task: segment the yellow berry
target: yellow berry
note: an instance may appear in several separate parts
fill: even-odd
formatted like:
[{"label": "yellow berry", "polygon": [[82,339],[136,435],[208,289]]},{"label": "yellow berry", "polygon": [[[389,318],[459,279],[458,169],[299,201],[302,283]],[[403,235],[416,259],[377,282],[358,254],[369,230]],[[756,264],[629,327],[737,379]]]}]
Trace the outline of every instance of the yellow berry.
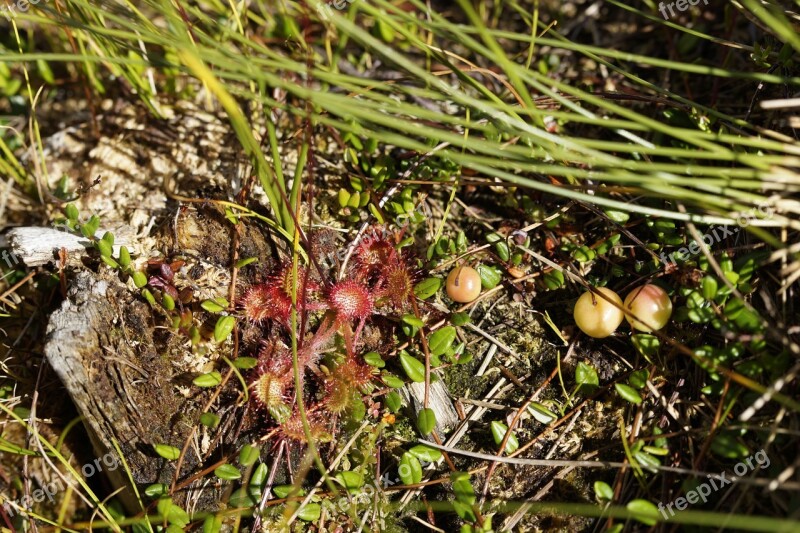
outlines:
[{"label": "yellow berry", "polygon": [[473,301],[480,295],[481,289],[481,281],[480,276],[476,270],[467,266],[461,266],[452,270],[447,278],[446,285],[446,291],[449,297],[454,301],[460,303],[468,303]]},{"label": "yellow berry", "polygon": [[624,307],[634,315],[638,320],[626,314],[626,319],[634,329],[648,333],[663,328],[669,321],[672,311],[672,303],[667,293],[660,286],[648,284],[631,291],[625,298]]},{"label": "yellow berry", "polygon": [[585,292],[577,301],[574,308],[574,319],[579,328],[590,337],[599,338],[605,338],[612,334],[622,322],[624,314],[620,308],[622,304],[621,298],[612,290],[604,287],[595,289],[618,305],[618,307],[600,296],[589,291]]}]

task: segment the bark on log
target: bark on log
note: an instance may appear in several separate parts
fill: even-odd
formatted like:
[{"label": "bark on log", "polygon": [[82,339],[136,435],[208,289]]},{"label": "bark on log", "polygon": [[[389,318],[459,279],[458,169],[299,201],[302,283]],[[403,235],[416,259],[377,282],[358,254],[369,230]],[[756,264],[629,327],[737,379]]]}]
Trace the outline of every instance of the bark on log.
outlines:
[{"label": "bark on log", "polygon": [[[181,448],[200,413],[200,402],[185,397],[176,391],[172,367],[166,357],[157,352],[150,307],[133,296],[112,273],[96,274],[85,270],[77,273],[61,308],[52,314],[47,331],[45,356],[65,386],[82,416],[98,458],[110,452],[117,458],[113,441],[117,442],[130,469],[134,482],[141,487],[154,483],[170,483],[174,472],[174,462],[167,461],[154,453],[153,444],[162,443]],[[113,486],[126,488],[119,496],[132,513],[140,510],[123,467],[109,472]],[[194,498],[197,508],[213,509],[220,496],[213,488]],[[199,460],[190,448],[182,469],[185,474],[196,471]]]}]

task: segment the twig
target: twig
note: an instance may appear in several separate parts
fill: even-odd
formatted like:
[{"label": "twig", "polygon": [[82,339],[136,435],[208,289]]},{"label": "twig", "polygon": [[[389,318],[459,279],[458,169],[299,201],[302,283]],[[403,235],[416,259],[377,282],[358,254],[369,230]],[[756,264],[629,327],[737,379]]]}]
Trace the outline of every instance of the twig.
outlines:
[{"label": "twig", "polygon": [[[502,457],[476,452],[472,452],[420,439],[420,443],[450,454],[459,455],[481,460],[528,466],[590,468],[611,468],[615,469],[630,468],[630,464],[626,463],[609,461],[561,460],[545,459],[530,459],[514,457]],[[730,481],[746,485],[765,487],[770,487],[774,480],[766,478],[759,478],[751,479],[734,475],[720,474],[678,467],[662,466],[648,466],[644,468],[667,472],[690,475],[698,477],[706,477],[717,480]],[[787,482],[777,487],[783,490],[795,491],[800,489],[800,482]]]}]

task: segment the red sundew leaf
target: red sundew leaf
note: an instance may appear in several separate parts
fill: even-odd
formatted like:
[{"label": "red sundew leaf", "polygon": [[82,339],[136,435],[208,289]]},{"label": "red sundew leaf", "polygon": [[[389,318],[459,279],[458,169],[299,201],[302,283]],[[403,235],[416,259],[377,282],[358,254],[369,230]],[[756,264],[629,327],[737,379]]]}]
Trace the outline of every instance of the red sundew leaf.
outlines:
[{"label": "red sundew leaf", "polygon": [[158,289],[162,289],[167,286],[167,283],[161,278],[157,276],[150,276],[147,283],[153,288]]},{"label": "red sundew leaf", "polygon": [[170,265],[163,262],[159,267],[159,276],[168,282],[172,281],[174,277],[174,273]]}]

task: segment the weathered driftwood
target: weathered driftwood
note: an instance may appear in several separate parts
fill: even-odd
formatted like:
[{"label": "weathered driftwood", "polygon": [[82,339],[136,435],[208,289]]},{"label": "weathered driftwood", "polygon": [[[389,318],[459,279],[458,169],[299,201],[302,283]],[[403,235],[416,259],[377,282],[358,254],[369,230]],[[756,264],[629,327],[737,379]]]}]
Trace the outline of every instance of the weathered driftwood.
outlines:
[{"label": "weathered driftwood", "polygon": [[[98,458],[112,450],[117,442],[139,489],[152,483],[171,483],[176,462],[163,460],[152,449],[158,442],[182,448],[194,427],[196,429],[179,477],[180,482],[237,449],[234,439],[244,439],[242,408],[234,405],[240,387],[234,378],[212,409],[223,418],[219,427],[213,430],[198,424],[200,412],[214,391],[190,386],[193,377],[214,367],[214,354],[203,356],[188,349],[185,337],[168,330],[169,320],[122,283],[120,274],[100,264],[97,250],[87,249],[88,239],[56,229],[19,227],[0,234],[0,260],[32,267],[55,265],[61,248],[66,249],[68,294],[60,309],[51,314],[44,352],[82,416]],[[100,139],[92,134],[84,113],[56,117],[61,131],[43,140],[49,176],[68,176],[81,192],[75,203],[82,213],[96,213],[115,236],[115,258],[121,245],[126,245],[138,261],[155,257],[186,260],[186,266],[175,277],[176,288],[192,287],[196,302],[211,296],[227,295],[232,252],[233,228],[219,207],[203,204],[179,205],[166,197],[160,186],[168,177],[175,192],[194,197],[231,200],[233,192],[231,184],[244,168],[227,121],[189,106],[173,109],[165,120],[150,118],[144,109],[121,100],[113,106],[107,100],[98,119],[101,129]],[[239,257],[258,257],[266,270],[273,255],[269,236],[254,224],[240,224]],[[192,485],[191,509],[212,509],[220,506],[222,487],[201,481]],[[110,473],[114,486],[128,488],[121,496],[130,511],[138,511],[127,474],[120,468]],[[254,268],[239,273],[239,282],[245,284],[260,271]],[[209,318],[195,308],[198,325]],[[175,495],[177,502],[188,496],[187,488]],[[32,151],[23,158],[39,157]]]},{"label": "weathered driftwood", "polygon": [[[68,265],[80,265],[80,256],[85,255],[87,247],[91,245],[90,241],[82,236],[52,228],[40,227],[18,227],[8,231],[5,236],[11,251],[11,256],[6,256],[6,262],[16,263],[22,261],[26,266],[34,267],[57,262],[61,248],[66,251]],[[114,256],[119,253],[120,245],[131,247],[131,237],[127,228],[122,227],[109,230],[115,235]],[[106,230],[101,230],[96,233],[96,238],[101,238]]]},{"label": "weathered driftwood", "polygon": [[[446,386],[441,379],[430,382],[428,407],[432,409],[435,413],[437,422],[435,428],[436,432],[441,436],[445,434],[459,423],[458,415],[454,407]],[[414,414],[415,418],[424,407],[425,383],[410,383],[403,387],[400,391],[401,396]]]},{"label": "weathered driftwood", "polygon": [[[192,378],[215,363],[213,357],[192,352],[187,346],[186,337],[165,328],[169,321],[124,284],[116,271],[101,266],[96,273],[82,265],[69,271],[68,297],[50,318],[44,352],[82,416],[97,457],[114,452],[116,440],[139,490],[153,483],[171,483],[177,462],[164,460],[154,452],[154,444],[167,444],[181,449],[195,427],[192,445],[188,448],[178,480],[182,481],[243,443],[249,436],[241,413],[231,400],[239,393],[238,380],[230,380],[215,409],[222,417],[222,423],[213,430],[199,424],[199,417],[213,390],[191,387]],[[196,298],[207,291],[215,296],[227,294],[228,280],[220,284],[217,274],[227,270],[230,260],[230,226],[220,209],[210,206],[197,209],[190,208],[171,225],[163,224],[155,239],[160,249],[173,247],[193,253],[186,257],[187,264],[175,278],[175,283],[194,287]],[[191,508],[213,510],[219,507],[223,488],[198,482],[174,496],[178,502],[191,496]],[[270,261],[270,243],[257,226],[248,224],[240,228],[240,251]],[[113,486],[126,488],[121,497],[130,511],[139,511],[126,473],[121,468],[110,473]],[[78,250],[74,255],[86,259],[86,252]],[[202,322],[202,311],[194,316]]]},{"label": "weathered driftwood", "polygon": [[[167,358],[157,352],[153,334],[151,310],[147,304],[136,300],[127,289],[111,274],[105,276],[84,270],[76,274],[61,308],[51,315],[44,352],[49,363],[58,375],[84,419],[95,453],[99,457],[111,452],[116,457],[113,441],[117,442],[130,469],[134,482],[141,487],[154,483],[170,483],[174,472],[174,463],[164,460],[154,452],[153,445],[163,443],[181,448],[199,414],[198,401],[186,398],[175,390],[173,370]],[[120,468],[108,472],[115,487],[127,487],[119,496],[131,511],[139,510],[124,469]],[[184,472],[194,471],[199,461],[191,449],[184,463]],[[216,495],[214,490],[208,490],[200,499],[200,507],[211,507]]]}]

